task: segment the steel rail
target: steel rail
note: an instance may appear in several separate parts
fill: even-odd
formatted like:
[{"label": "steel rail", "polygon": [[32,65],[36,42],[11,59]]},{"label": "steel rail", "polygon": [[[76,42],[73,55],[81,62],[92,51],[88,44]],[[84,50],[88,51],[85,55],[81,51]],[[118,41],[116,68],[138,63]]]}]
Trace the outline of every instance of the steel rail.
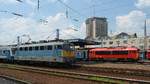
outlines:
[{"label": "steel rail", "polygon": [[16,82],[20,84],[31,84],[31,83],[23,80],[17,79],[16,78],[4,75],[0,75],[0,77],[5,79],[8,80]]}]

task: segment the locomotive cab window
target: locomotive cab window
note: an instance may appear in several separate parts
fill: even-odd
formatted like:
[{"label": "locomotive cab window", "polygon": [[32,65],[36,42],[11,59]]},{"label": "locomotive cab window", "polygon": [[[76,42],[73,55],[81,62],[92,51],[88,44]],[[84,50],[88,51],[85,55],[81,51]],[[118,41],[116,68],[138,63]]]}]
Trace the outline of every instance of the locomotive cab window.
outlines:
[{"label": "locomotive cab window", "polygon": [[57,45],[57,49],[62,49],[62,45]]},{"label": "locomotive cab window", "polygon": [[10,54],[10,51],[9,50],[3,50],[3,54],[8,54],[6,55]]},{"label": "locomotive cab window", "polygon": [[64,44],[63,47],[65,49],[70,49],[70,46],[68,44]]},{"label": "locomotive cab window", "polygon": [[12,54],[15,55],[16,53],[17,48],[12,48]]}]

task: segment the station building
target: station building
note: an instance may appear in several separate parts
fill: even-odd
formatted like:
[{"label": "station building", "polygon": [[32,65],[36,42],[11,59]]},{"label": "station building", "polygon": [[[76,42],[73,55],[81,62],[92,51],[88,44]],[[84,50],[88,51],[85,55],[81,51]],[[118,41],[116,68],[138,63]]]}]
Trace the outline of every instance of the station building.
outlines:
[{"label": "station building", "polygon": [[146,39],[143,37],[137,37],[137,35],[136,34],[130,35],[126,33],[123,32],[119,34],[114,36],[101,39],[97,40],[94,41],[99,42],[99,45],[95,46],[96,47],[112,47],[123,46],[136,47],[142,50],[144,50],[146,47],[146,49],[150,49],[150,36],[147,36]]}]

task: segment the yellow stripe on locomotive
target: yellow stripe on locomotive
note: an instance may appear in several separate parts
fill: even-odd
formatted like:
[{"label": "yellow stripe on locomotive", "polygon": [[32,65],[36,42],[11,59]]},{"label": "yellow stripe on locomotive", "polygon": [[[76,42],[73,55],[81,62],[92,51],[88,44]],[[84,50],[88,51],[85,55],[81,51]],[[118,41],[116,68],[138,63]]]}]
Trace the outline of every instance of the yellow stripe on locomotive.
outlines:
[{"label": "yellow stripe on locomotive", "polygon": [[75,56],[74,53],[75,55],[74,51],[68,50],[63,50],[62,55],[63,56],[69,58],[75,58]]}]

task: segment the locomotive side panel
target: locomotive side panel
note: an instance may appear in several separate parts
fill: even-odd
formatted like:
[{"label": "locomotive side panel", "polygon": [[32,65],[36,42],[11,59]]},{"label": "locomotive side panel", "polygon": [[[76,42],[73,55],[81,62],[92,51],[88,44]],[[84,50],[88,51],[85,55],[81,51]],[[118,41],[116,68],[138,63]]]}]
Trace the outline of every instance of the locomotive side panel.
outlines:
[{"label": "locomotive side panel", "polygon": [[147,52],[146,56],[149,61],[150,59],[150,50],[147,50]]},{"label": "locomotive side panel", "polygon": [[16,50],[14,54],[15,55],[14,58],[16,60],[33,61],[37,61],[52,62],[56,62],[65,63],[72,62],[74,58],[74,51],[71,49],[67,47],[66,49],[66,44],[60,43],[62,44],[56,43],[58,44],[46,44],[30,45],[21,46],[18,48],[17,46],[15,50]]},{"label": "locomotive side panel", "polygon": [[89,59],[92,60],[108,59],[121,59],[128,60],[129,59],[134,60],[138,60],[139,59],[139,55],[138,50],[137,48],[94,48],[96,49],[91,49],[89,55]]}]

